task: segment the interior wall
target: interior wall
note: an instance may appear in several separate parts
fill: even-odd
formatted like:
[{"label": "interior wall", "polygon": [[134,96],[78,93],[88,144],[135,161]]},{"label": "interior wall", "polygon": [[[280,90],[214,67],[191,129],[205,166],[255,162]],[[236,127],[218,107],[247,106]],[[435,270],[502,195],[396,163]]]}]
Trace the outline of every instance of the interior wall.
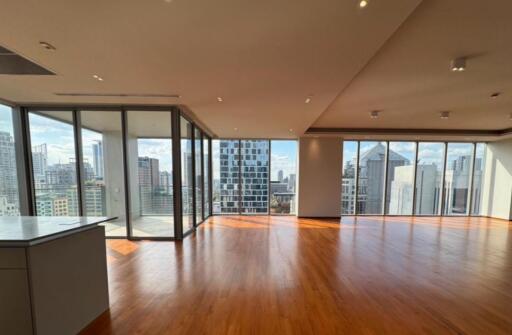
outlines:
[{"label": "interior wall", "polygon": [[482,211],[482,215],[509,220],[512,220],[512,139],[488,143],[486,150],[486,163],[484,175]]},{"label": "interior wall", "polygon": [[299,172],[298,195],[298,217],[339,217],[341,214],[341,189],[342,167],[342,141],[337,138],[300,138],[299,143]]}]

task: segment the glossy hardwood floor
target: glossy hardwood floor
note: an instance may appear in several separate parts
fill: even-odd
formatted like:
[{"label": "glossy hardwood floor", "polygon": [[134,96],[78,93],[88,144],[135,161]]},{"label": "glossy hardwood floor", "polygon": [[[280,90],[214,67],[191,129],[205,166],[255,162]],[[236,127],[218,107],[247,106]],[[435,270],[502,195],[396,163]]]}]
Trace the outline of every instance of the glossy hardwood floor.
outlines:
[{"label": "glossy hardwood floor", "polygon": [[162,242],[132,242],[124,240],[107,240],[111,305],[111,309],[90,325],[83,333],[91,334],[394,334],[512,334],[512,224],[507,221],[478,218],[349,217],[338,220],[298,219],[294,217],[234,217],[213,217],[182,243]]}]

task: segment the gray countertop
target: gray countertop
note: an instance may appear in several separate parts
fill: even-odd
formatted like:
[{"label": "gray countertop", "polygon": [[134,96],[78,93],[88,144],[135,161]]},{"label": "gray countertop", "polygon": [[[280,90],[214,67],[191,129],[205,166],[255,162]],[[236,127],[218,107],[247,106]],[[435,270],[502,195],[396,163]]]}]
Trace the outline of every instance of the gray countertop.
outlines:
[{"label": "gray countertop", "polygon": [[37,217],[21,216],[19,217],[0,217],[0,247],[22,247],[34,245],[92,228],[100,223],[112,220],[115,218],[101,217]]}]

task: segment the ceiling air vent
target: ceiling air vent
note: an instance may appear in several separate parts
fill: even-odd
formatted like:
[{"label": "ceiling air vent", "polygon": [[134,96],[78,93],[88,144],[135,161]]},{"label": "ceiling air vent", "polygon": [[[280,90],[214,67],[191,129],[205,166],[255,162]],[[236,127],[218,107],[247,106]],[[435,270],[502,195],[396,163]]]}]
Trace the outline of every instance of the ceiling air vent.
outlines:
[{"label": "ceiling air vent", "polygon": [[180,95],[174,94],[148,94],[126,93],[72,93],[63,93],[59,92],[54,94],[58,96],[65,96],[88,97],[128,97],[161,98],[180,98]]},{"label": "ceiling air vent", "polygon": [[0,75],[54,75],[56,74],[17,54],[1,46],[0,47]]}]

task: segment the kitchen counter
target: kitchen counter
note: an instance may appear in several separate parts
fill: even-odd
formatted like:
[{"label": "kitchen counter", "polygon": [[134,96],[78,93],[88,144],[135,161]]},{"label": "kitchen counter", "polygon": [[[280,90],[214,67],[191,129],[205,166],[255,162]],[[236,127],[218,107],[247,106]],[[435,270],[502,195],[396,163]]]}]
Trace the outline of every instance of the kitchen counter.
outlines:
[{"label": "kitchen counter", "polygon": [[108,284],[105,237],[105,228],[99,224],[114,219],[103,217],[0,217],[0,334],[35,334],[39,335],[76,334],[109,308]]}]

